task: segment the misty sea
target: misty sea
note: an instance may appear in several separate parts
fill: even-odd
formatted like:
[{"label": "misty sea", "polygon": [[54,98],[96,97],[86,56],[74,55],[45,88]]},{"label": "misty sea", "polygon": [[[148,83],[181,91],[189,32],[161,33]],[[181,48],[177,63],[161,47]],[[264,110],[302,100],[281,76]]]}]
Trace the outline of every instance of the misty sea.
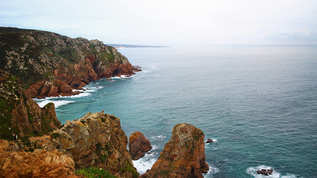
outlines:
[{"label": "misty sea", "polygon": [[269,177],[317,177],[317,46],[209,46],[207,47],[177,47],[155,48],[120,48],[119,51],[128,58],[131,64],[141,66],[143,71],[139,72],[132,76],[113,77],[111,81],[104,79],[92,82],[84,88],[88,90],[77,96],[41,99],[35,100],[42,106],[49,102],[55,102],[57,117],[63,124],[68,120],[79,119],[88,112],[98,112],[103,111],[108,114],[113,114],[120,118],[122,127],[128,137],[133,132],[140,131],[149,139],[153,147],[149,154],[133,163],[141,174],[152,166],[171,137],[172,129],[176,124],[185,122],[200,128],[205,134],[205,140],[210,137],[215,142],[205,145],[205,151],[207,162],[210,166],[210,170],[204,177],[262,177],[255,172],[262,168],[272,168],[275,172]]}]

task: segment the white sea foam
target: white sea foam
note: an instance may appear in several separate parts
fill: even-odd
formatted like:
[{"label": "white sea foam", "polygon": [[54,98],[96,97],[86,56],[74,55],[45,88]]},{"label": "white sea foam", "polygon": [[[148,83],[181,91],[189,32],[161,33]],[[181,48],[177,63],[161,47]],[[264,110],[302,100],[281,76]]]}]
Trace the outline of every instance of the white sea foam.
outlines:
[{"label": "white sea foam", "polygon": [[211,177],[209,175],[218,173],[219,171],[219,169],[209,163],[208,162],[209,166],[209,169],[207,173],[203,175],[205,176],[203,177]]},{"label": "white sea foam", "polygon": [[56,101],[52,100],[45,100],[41,102],[38,102],[38,105],[41,107],[43,107],[47,104],[51,102],[54,103],[56,109],[57,108],[61,106],[66,105],[70,103],[72,103],[75,101],[61,100]]},{"label": "white sea foam", "polygon": [[155,155],[156,153],[152,151],[158,148],[157,147],[156,145],[152,145],[153,148],[147,153],[146,153],[144,157],[143,157],[138,160],[133,160],[133,164],[134,166],[137,170],[139,174],[144,174],[148,169],[152,169],[151,168],[156,161],[157,159]]},{"label": "white sea foam", "polygon": [[167,137],[163,135],[160,135],[156,136],[152,136],[151,139],[154,140],[162,140],[166,138]]},{"label": "white sea foam", "polygon": [[115,80],[120,79],[131,78],[134,76],[126,75],[122,75],[120,76],[115,76],[110,78],[110,79]]},{"label": "white sea foam", "polygon": [[[273,168],[269,166],[261,165],[260,165],[256,167],[249,167],[246,171],[246,173],[256,178],[296,178],[296,176],[288,173],[285,175],[280,175],[282,174],[278,172]],[[259,174],[257,174],[257,170],[261,170],[262,169],[271,169],[273,170],[273,174],[268,176],[263,175]]]}]

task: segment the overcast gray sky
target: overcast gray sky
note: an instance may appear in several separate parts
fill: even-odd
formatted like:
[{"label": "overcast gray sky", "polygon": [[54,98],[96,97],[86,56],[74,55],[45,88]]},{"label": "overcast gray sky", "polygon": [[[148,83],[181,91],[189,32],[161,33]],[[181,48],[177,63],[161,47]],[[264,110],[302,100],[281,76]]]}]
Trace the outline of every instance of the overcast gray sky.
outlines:
[{"label": "overcast gray sky", "polygon": [[0,26],[6,26],[46,30],[72,37],[82,37],[90,39],[98,39],[106,43],[150,45],[199,45],[222,44],[317,44],[317,0],[189,0],[75,0],[0,0]]}]

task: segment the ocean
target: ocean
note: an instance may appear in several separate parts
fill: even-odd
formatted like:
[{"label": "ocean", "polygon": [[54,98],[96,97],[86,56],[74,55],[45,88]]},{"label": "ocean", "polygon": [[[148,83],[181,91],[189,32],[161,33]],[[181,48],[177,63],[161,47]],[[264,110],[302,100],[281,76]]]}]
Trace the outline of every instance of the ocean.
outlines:
[{"label": "ocean", "polygon": [[144,173],[156,160],[171,136],[172,129],[176,124],[185,122],[200,128],[205,134],[205,140],[210,137],[215,142],[205,145],[205,151],[207,162],[210,166],[210,170],[204,177],[262,177],[255,172],[262,168],[272,168],[275,172],[269,177],[317,177],[317,46],[206,46],[200,47],[133,48],[120,48],[119,51],[128,58],[131,64],[142,66],[142,71],[132,76],[113,77],[111,81],[104,79],[92,82],[86,86],[86,91],[78,96],[49,98],[36,100],[41,106],[49,102],[55,102],[57,116],[63,125],[68,120],[81,118],[88,112],[98,112],[103,111],[108,114],[113,114],[120,118],[122,127],[128,137],[133,132],[140,131],[149,139],[153,147],[149,154],[133,163],[140,173]]}]

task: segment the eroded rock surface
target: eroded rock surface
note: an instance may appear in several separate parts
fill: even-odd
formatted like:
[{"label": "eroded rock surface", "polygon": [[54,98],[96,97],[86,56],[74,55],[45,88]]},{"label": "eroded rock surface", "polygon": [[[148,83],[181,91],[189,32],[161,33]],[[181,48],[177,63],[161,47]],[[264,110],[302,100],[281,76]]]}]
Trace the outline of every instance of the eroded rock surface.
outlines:
[{"label": "eroded rock surface", "polygon": [[165,148],[158,159],[149,171],[142,175],[142,177],[175,177],[179,178],[188,177],[203,177],[202,173],[206,173],[209,168],[208,164],[206,163],[205,152],[204,133],[199,129],[189,124],[184,123],[176,125],[173,129],[170,141],[163,147]]},{"label": "eroded rock surface", "polygon": [[47,151],[42,149],[38,149],[33,152],[14,152],[0,151],[0,177],[75,177],[75,164],[72,158],[69,156],[61,153],[56,150],[51,151]]},{"label": "eroded rock surface", "polygon": [[42,31],[13,28],[0,27],[0,69],[4,70],[19,77],[25,88],[29,88],[25,91],[31,98],[42,98],[48,96],[70,95],[75,94],[71,89],[80,89],[91,81],[102,78],[106,78],[114,76],[127,75],[132,75],[137,69],[130,64],[127,58],[120,53],[113,47],[105,45],[102,41],[94,40],[89,40],[82,38],[71,38],[54,33]]},{"label": "eroded rock surface", "polygon": [[152,147],[150,141],[140,132],[135,132],[131,134],[129,138],[129,151],[131,155],[133,160],[137,160],[145,155],[145,153],[152,149]]},{"label": "eroded rock surface", "polygon": [[48,104],[42,108],[38,106],[38,105],[34,100],[27,96],[21,86],[19,79],[15,76],[11,75],[7,72],[0,69],[0,138],[8,140],[13,140],[13,135],[17,135],[19,139],[24,136],[35,136],[41,134],[45,134],[58,128],[62,125],[58,120],[55,113],[55,108],[53,103]]},{"label": "eroded rock surface", "polygon": [[99,113],[88,113],[81,119],[66,122],[61,129],[55,130],[50,136],[50,138],[46,136],[31,139],[32,143],[37,144],[37,146],[50,151],[56,149],[62,153],[72,155],[73,158],[78,168],[85,167],[100,167],[118,177],[137,177],[139,176],[136,170],[133,166],[131,156],[127,149],[127,144],[128,142],[127,137],[121,128],[120,119],[112,115],[109,115],[101,112]]}]

